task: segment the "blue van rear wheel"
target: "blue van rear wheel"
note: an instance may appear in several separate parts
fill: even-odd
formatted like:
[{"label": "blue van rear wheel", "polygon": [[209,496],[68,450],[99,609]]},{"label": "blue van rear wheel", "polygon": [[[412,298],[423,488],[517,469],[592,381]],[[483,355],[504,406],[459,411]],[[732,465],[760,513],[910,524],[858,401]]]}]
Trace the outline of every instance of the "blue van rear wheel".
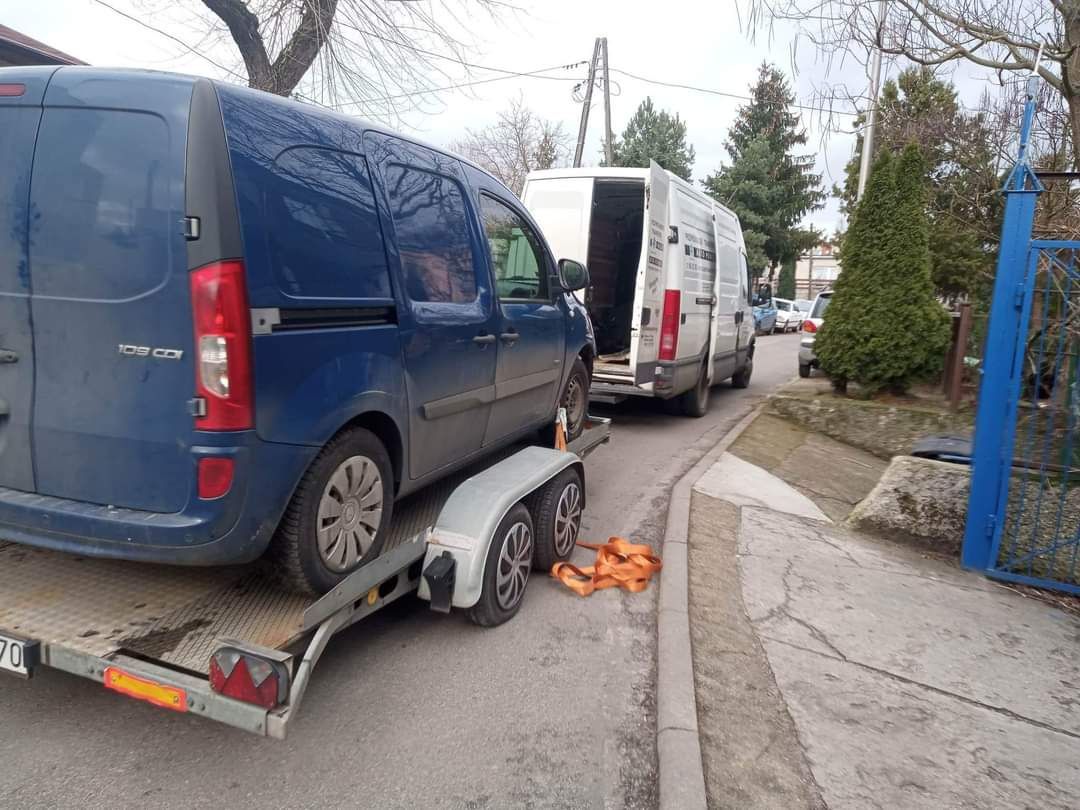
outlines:
[{"label": "blue van rear wheel", "polygon": [[296,490],[272,540],[268,556],[275,575],[289,591],[318,595],[328,592],[350,573],[377,556],[381,550],[392,515],[393,503],[393,473],[388,453],[379,439],[366,429],[354,428],[342,432],[328,443],[312,463]]}]

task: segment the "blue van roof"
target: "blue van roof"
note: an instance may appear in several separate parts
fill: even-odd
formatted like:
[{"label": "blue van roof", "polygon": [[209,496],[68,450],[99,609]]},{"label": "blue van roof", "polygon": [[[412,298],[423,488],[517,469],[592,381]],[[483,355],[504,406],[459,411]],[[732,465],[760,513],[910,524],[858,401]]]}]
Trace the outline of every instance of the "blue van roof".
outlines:
[{"label": "blue van roof", "polygon": [[[324,125],[340,127],[343,123],[358,133],[370,131],[392,136],[454,158],[473,167],[513,194],[504,184],[489,172],[468,159],[411,135],[407,135],[371,121],[307,102],[301,102],[228,82],[181,73],[134,68],[112,68],[81,66],[0,67],[0,81],[21,81],[48,84],[64,96],[61,101],[49,94],[48,99],[51,104],[60,103],[66,106],[92,106],[95,102],[95,92],[86,93],[85,79],[89,76],[99,79],[119,81],[124,80],[143,82],[146,91],[156,85],[164,83],[175,85],[179,82],[195,82],[205,80],[211,82],[219,92],[247,97],[249,101],[284,110],[301,111],[308,120],[320,122]],[[80,94],[64,93],[66,88],[80,86]],[[152,97],[152,93],[146,92],[147,101]]]}]

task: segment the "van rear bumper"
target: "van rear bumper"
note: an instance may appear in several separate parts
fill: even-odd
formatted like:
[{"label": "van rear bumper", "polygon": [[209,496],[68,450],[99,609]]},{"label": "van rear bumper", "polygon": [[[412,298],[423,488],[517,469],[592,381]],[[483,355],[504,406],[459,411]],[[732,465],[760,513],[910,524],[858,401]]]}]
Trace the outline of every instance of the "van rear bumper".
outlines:
[{"label": "van rear bumper", "polygon": [[30,493],[0,487],[0,540],[87,556],[189,566],[207,566],[250,562],[263,554],[298,479],[319,448],[257,442],[247,447],[193,447],[193,459],[205,454],[232,455],[236,461],[233,487],[228,494],[216,500],[199,500],[193,492],[185,509],[175,513],[160,513],[112,507]]}]

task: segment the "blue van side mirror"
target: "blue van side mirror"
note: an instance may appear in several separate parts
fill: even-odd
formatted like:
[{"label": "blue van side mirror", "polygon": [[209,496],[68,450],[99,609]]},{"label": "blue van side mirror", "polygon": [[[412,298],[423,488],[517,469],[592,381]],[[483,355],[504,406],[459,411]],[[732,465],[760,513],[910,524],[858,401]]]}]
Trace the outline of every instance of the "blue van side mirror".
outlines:
[{"label": "blue van side mirror", "polygon": [[584,289],[589,286],[589,275],[586,267],[579,262],[568,259],[561,259],[558,263],[558,277],[560,285],[566,293]]}]

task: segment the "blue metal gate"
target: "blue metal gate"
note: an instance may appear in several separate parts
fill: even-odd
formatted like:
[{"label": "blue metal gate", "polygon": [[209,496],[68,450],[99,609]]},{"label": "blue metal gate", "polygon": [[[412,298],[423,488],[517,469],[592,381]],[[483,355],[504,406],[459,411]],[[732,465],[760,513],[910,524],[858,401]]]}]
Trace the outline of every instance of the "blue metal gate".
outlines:
[{"label": "blue metal gate", "polygon": [[1035,205],[1043,186],[1028,164],[1028,146],[1034,112],[1034,81],[1030,82],[1024,116],[1019,158],[1005,186],[1006,208],[985,354],[975,433],[972,486],[962,558],[964,565],[1003,579],[1080,593],[1080,242],[1032,240]]}]

